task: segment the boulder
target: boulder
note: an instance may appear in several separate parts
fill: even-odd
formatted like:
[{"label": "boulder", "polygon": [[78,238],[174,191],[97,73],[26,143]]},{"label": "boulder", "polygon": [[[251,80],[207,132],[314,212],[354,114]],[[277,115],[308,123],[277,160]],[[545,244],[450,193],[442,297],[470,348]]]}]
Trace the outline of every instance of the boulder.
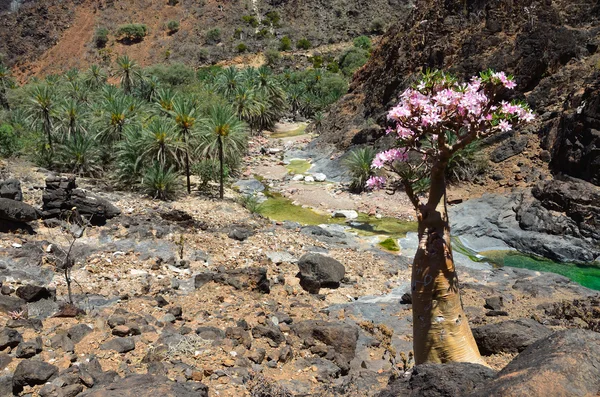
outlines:
[{"label": "boulder", "polygon": [[235,226],[237,227],[232,227],[228,232],[228,237],[235,240],[240,241],[244,241],[254,234],[254,231],[248,228],[244,227],[239,227]]},{"label": "boulder", "polygon": [[344,370],[355,356],[357,343],[359,334],[358,326],[337,322],[331,322],[316,320],[309,320],[300,322],[292,325],[291,328],[298,337],[303,340],[305,345],[310,346],[315,345],[315,341],[319,341],[324,344],[333,348],[337,354],[334,361]]},{"label": "boulder", "polygon": [[129,337],[117,337],[106,342],[100,346],[100,350],[111,350],[115,351],[119,353],[125,353],[131,351],[135,349],[135,343],[133,338]]},{"label": "boulder", "polygon": [[429,363],[416,366],[413,371],[409,379],[401,378],[393,382],[384,390],[377,395],[377,397],[450,397],[465,396],[479,386],[492,379],[496,376],[496,371],[482,365],[469,363],[453,362],[455,363],[437,364]]},{"label": "boulder", "polygon": [[107,386],[95,387],[79,395],[82,397],[131,397],[150,396],[173,397],[208,397],[208,387],[202,383],[196,382],[174,382],[161,375],[144,374],[146,375],[130,375]]},{"label": "boulder", "polygon": [[357,219],[358,217],[358,213],[354,210],[337,210],[333,213],[332,217],[337,218],[344,218],[352,220],[353,219]]},{"label": "boulder", "polygon": [[13,348],[19,345],[23,340],[22,335],[17,331],[13,329],[7,328],[3,328],[0,332],[0,350],[3,350],[7,348]]},{"label": "boulder", "polygon": [[121,214],[120,210],[108,201],[108,200],[76,188],[75,178],[50,177],[46,179],[46,187],[42,198],[43,202],[43,211],[42,216],[44,219],[70,216],[72,209],[76,207],[79,214],[88,218],[92,224],[103,224],[108,220]]},{"label": "boulder", "polygon": [[0,376],[0,395],[3,396],[13,396],[13,385],[12,376],[8,375],[9,376]]},{"label": "boulder", "polygon": [[281,343],[285,342],[285,337],[279,328],[274,326],[266,326],[256,325],[252,330],[252,336],[255,338],[266,338],[270,341],[267,342],[273,347],[278,347]]},{"label": "boulder", "polygon": [[248,195],[254,195],[265,190],[263,183],[256,179],[249,179],[247,180],[239,180],[234,183],[233,187],[239,190],[241,194]]},{"label": "boulder", "polygon": [[26,302],[18,297],[5,295],[0,295],[0,311],[5,313],[15,311],[20,311],[26,304]]},{"label": "boulder", "polygon": [[265,293],[270,293],[270,284],[267,278],[267,268],[245,268],[243,269],[237,269],[225,270],[214,273],[212,280],[218,283],[231,286],[239,290],[246,290],[257,291]]},{"label": "boulder", "polygon": [[17,358],[30,358],[42,352],[42,348],[41,339],[32,342],[28,342],[20,343],[17,348],[15,354]]},{"label": "boulder", "polygon": [[58,368],[55,366],[42,361],[28,359],[20,362],[16,368],[13,377],[13,392],[20,392],[24,386],[34,386],[43,384],[55,377],[58,372]]},{"label": "boulder", "polygon": [[524,350],[499,373],[497,378],[479,386],[469,397],[501,397],[505,396],[518,397],[541,396],[549,397],[570,396],[596,396],[600,388],[600,334],[592,331],[582,330],[564,330],[539,340]]},{"label": "boulder", "polygon": [[512,137],[501,144],[495,149],[494,149],[490,155],[490,158],[493,162],[498,163],[508,159],[518,154],[522,153],[527,146],[528,142],[527,136],[521,135],[523,136]]},{"label": "boulder", "polygon": [[510,320],[474,328],[472,332],[480,351],[484,355],[488,355],[500,353],[519,353],[538,340],[548,336],[553,332],[550,329],[540,324],[533,319],[525,319]]},{"label": "boulder", "polygon": [[338,288],[341,281],[345,274],[345,267],[338,261],[330,257],[314,253],[309,253],[302,256],[298,262],[299,272],[296,276],[300,278],[300,284],[302,288],[311,293],[317,294],[321,288]]},{"label": "boulder", "polygon": [[29,303],[32,302],[36,302],[43,299],[50,299],[54,297],[54,294],[46,288],[30,284],[19,287],[16,291],[16,295],[20,298]]},{"label": "boulder", "polygon": [[0,198],[4,198],[17,201],[22,201],[23,197],[22,195],[21,184],[19,180],[15,179],[9,179],[4,181],[0,181]]},{"label": "boulder", "polygon": [[326,181],[327,178],[325,174],[321,173],[315,173],[314,175],[313,173],[314,180],[318,182],[322,182]]},{"label": "boulder", "polygon": [[17,201],[5,198],[0,198],[0,219],[13,222],[29,222],[38,219],[38,212],[35,208],[30,205],[20,201]]}]

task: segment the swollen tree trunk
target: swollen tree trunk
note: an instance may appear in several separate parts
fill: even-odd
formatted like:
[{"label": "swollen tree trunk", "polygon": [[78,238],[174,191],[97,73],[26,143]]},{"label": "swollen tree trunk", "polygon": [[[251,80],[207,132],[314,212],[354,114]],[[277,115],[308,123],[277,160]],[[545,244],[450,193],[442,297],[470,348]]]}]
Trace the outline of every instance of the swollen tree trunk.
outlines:
[{"label": "swollen tree trunk", "polygon": [[443,172],[443,166],[439,171],[434,170],[431,177],[432,185],[429,202],[420,206],[417,210],[419,246],[414,259],[411,284],[413,317],[413,346],[416,364],[428,362],[440,363],[451,362],[470,362],[488,366],[481,357],[464,312],[459,292],[459,286],[452,255],[449,220],[446,209],[445,179]]},{"label": "swollen tree trunk", "polygon": [[220,170],[220,199],[224,199],[224,162],[223,145],[222,136],[220,135],[219,134],[218,139],[219,156]]}]

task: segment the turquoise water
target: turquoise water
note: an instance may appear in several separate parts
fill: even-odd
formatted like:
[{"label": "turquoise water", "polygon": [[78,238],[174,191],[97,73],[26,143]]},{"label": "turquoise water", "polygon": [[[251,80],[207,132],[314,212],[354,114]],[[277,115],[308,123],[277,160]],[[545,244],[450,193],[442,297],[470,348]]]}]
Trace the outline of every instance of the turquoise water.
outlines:
[{"label": "turquoise water", "polygon": [[538,271],[550,272],[562,275],[588,288],[596,290],[600,290],[600,267],[590,265],[586,266],[567,263],[558,263],[546,259],[534,257],[510,251],[489,251],[478,253],[484,257],[481,261],[487,261],[497,266],[507,266]]}]

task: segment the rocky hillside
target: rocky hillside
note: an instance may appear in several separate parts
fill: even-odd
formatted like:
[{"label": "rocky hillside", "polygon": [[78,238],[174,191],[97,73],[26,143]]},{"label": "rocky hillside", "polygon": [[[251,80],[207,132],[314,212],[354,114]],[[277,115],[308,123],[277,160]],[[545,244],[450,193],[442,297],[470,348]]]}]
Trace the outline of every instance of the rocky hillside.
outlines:
[{"label": "rocky hillside", "polygon": [[[249,0],[226,2],[211,0],[195,1],[191,0],[75,1],[62,2],[50,0],[24,2],[18,11],[11,11],[9,7],[0,7],[0,53],[4,53],[9,64],[14,65],[16,74],[26,76],[53,73],[74,67],[83,68],[93,63],[108,63],[120,54],[128,54],[144,66],[167,61],[183,62],[194,66],[231,58],[243,52],[252,53],[272,48],[278,49],[281,37],[288,36],[291,41],[291,50],[296,49],[297,41],[306,37],[312,47],[351,40],[360,35],[381,34],[390,22],[401,20],[406,13],[406,0],[349,1],[345,0]],[[135,43],[119,41],[117,35],[118,26],[128,23],[146,24],[148,32],[144,39]],[[108,28],[108,42],[101,49],[96,45],[94,37],[97,28]],[[179,22],[177,31],[169,31],[167,26],[170,21]]]},{"label": "rocky hillside", "polygon": [[565,173],[598,184],[599,140],[597,133],[598,121],[597,79],[599,75],[600,56],[597,51],[600,40],[600,7],[595,0],[585,0],[576,4],[568,1],[533,1],[529,0],[501,1],[424,1],[418,1],[406,21],[395,24],[388,32],[366,66],[355,74],[350,92],[332,110],[323,124],[321,141],[345,149],[352,145],[372,142],[384,135],[385,115],[399,93],[413,82],[421,71],[427,68],[439,68],[451,71],[461,77],[468,77],[485,68],[504,70],[515,75],[518,85],[515,95],[527,100],[540,117],[537,126],[508,141],[508,153],[498,155],[496,162],[500,162],[514,155],[525,151],[534,168],[547,168],[547,161],[555,173]]}]

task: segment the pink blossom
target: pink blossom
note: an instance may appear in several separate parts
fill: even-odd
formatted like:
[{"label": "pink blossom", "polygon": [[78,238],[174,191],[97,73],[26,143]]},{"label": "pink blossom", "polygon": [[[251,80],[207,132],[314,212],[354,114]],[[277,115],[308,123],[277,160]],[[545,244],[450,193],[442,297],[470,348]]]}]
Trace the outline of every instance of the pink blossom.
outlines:
[{"label": "pink blossom", "polygon": [[368,179],[366,183],[366,187],[369,189],[374,190],[382,189],[386,183],[386,179],[383,177],[373,176]]},{"label": "pink blossom", "polygon": [[516,86],[516,82],[515,84],[514,80],[508,80],[505,84],[504,82],[504,86],[509,89],[514,89]]},{"label": "pink blossom", "polygon": [[408,155],[405,149],[403,148],[401,149],[392,149],[382,152],[378,153],[375,157],[372,164],[372,168],[381,169],[386,163],[390,163],[397,160],[402,161],[408,161]]},{"label": "pink blossom", "polygon": [[520,116],[522,120],[526,122],[530,122],[534,120],[535,119],[535,115],[530,111],[527,111],[529,112],[525,112],[522,116]]},{"label": "pink blossom", "polygon": [[400,125],[398,125],[397,128],[397,133],[399,138],[403,138],[414,135],[413,131]]},{"label": "pink blossom", "polygon": [[502,132],[506,132],[512,130],[512,125],[506,120],[501,120],[498,126],[499,128]]}]

